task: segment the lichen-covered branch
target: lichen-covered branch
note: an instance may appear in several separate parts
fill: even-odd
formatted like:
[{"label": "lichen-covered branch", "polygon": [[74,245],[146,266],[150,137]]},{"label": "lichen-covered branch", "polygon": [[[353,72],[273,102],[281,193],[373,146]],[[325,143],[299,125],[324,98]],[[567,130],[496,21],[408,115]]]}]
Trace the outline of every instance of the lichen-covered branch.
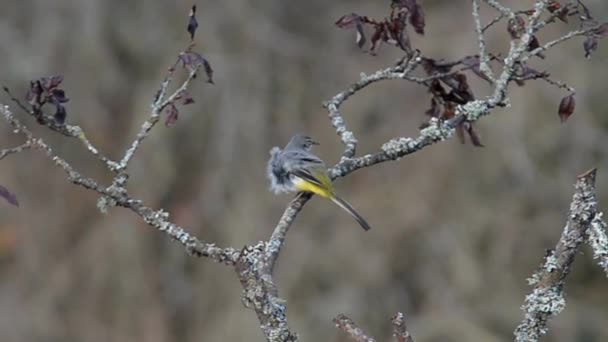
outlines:
[{"label": "lichen-covered branch", "polygon": [[337,328],[342,331],[350,337],[353,341],[360,342],[375,342],[376,340],[368,335],[360,328],[356,325],[354,321],[345,315],[341,314],[334,318],[333,321]]},{"label": "lichen-covered branch", "polygon": [[602,268],[608,277],[608,242],[607,227],[606,223],[602,219],[603,216],[601,212],[598,212],[593,218],[587,231],[587,243],[591,246],[594,255],[594,259],[598,259],[598,263]]},{"label": "lichen-covered branch", "polygon": [[480,70],[490,81],[495,82],[495,77],[489,65],[489,58],[488,54],[486,50],[486,44],[484,35],[484,31],[482,27],[480,13],[479,14],[480,8],[479,0],[473,0],[473,16],[475,24],[477,37],[479,46],[479,59],[480,61],[479,66]]},{"label": "lichen-covered branch", "polygon": [[587,230],[597,213],[597,202],[595,188],[596,170],[592,169],[578,177],[575,187],[575,191],[570,207],[567,223],[555,248],[547,253],[544,263],[536,273],[529,279],[529,283],[534,286],[533,292],[526,297],[523,306],[524,318],[515,331],[515,342],[527,342],[536,341],[547,332],[547,324],[550,319],[561,312],[565,306],[563,291],[566,276],[569,274],[572,264],[581,244],[585,241]]},{"label": "lichen-covered branch", "polygon": [[393,335],[397,342],[414,342],[414,341],[410,333],[408,332],[405,320],[405,315],[399,311],[392,319],[393,329]]},{"label": "lichen-covered branch", "polygon": [[[571,38],[596,32],[603,26],[598,25],[570,32],[543,45],[537,45],[535,34],[557,17],[556,12],[542,20],[551,1],[537,0],[532,11],[526,11],[527,24],[522,18],[521,31],[512,36],[507,54],[500,62],[501,70],[495,75],[490,64],[500,58],[488,51],[483,32],[503,19],[514,20],[524,13],[504,6],[495,0],[483,0],[499,14],[483,27],[480,12],[481,0],[472,0],[472,11],[478,48],[473,54],[451,64],[424,56],[410,46],[409,37],[396,29],[410,23],[418,33],[424,33],[424,17],[416,2],[393,2],[391,9],[391,22],[379,22],[353,14],[342,18],[341,25],[359,28],[363,22],[376,25],[376,33],[372,39],[372,53],[381,39],[405,51],[406,57],[394,66],[381,69],[369,75],[361,74],[357,81],[324,103],[331,124],[345,147],[340,161],[329,170],[332,179],[345,176],[359,169],[402,158],[433,144],[450,139],[457,132],[468,129],[473,142],[472,125],[497,107],[509,106],[508,87],[510,82],[540,79],[573,93],[574,89],[563,82],[552,80],[547,74],[534,72],[520,73],[526,70],[526,61]],[[182,53],[161,84],[152,104],[150,113],[121,159],[116,162],[104,157],[88,139],[80,127],[65,124],[40,111],[30,110],[5,89],[13,101],[42,125],[67,136],[78,138],[88,151],[105,164],[115,177],[109,187],[79,173],[63,158],[55,154],[52,148],[18,121],[8,107],[0,106],[4,118],[26,138],[26,142],[16,147],[0,150],[0,159],[27,149],[39,149],[65,172],[69,181],[102,195],[98,205],[102,211],[111,206],[124,207],[139,215],[145,222],[182,244],[188,253],[209,258],[234,267],[243,288],[242,300],[245,305],[255,311],[267,341],[297,341],[297,334],[288,326],[286,301],[280,298],[273,277],[273,270],[285,242],[289,228],[312,195],[300,194],[287,206],[269,239],[239,250],[202,242],[169,220],[169,213],[151,208],[129,195],[126,186],[128,178],[128,165],[159,120],[164,109],[177,111],[173,102],[186,96],[188,87],[202,65],[211,83],[212,70],[205,58],[190,51],[191,47]],[[547,257],[541,270],[531,278],[535,287],[524,303],[525,318],[516,331],[516,341],[534,341],[546,331],[546,321],[564,307],[562,287],[578,246],[586,239],[593,249],[595,258],[608,274],[608,241],[605,224],[597,212],[594,192],[595,170],[579,177],[568,222],[558,245]],[[442,107],[415,136],[390,139],[371,154],[357,156],[358,137],[347,126],[340,109],[347,100],[370,85],[386,80],[401,80],[416,83],[440,94],[437,101]],[[464,71],[471,71],[489,82],[491,87],[488,98],[477,99],[469,88]],[[374,341],[343,314],[333,320],[339,328],[356,341]],[[414,342],[406,328],[404,314],[398,313],[392,320],[395,339],[400,342]],[[171,95],[167,95],[175,67],[181,61],[188,66],[189,76]],[[192,40],[197,26],[193,6],[188,27]],[[358,29],[359,40],[364,32]]]},{"label": "lichen-covered branch", "polygon": [[[175,65],[170,70],[166,79],[162,82],[161,87],[151,107],[150,117],[143,123],[138,133],[128,149],[126,151],[119,164],[120,171],[124,171],[140,145],[160,119],[161,113],[166,106],[171,103],[186,90],[190,83],[197,73],[202,64],[198,63],[189,73],[186,79],[178,89],[171,95],[165,99],[164,97],[168,86],[171,81]],[[119,184],[120,186],[124,186],[124,184]]]},{"label": "lichen-covered branch", "polygon": [[84,176],[77,171],[64,159],[54,153],[51,147],[39,138],[35,138],[30,130],[18,120],[10,110],[8,106],[0,106],[0,113],[9,124],[13,127],[15,131],[24,135],[32,148],[40,150],[57,166],[65,172],[69,181],[75,184],[96,192],[110,199],[117,205],[129,209],[141,217],[144,221],[183,245],[188,253],[195,256],[204,257],[208,257],[214,260],[225,264],[234,265],[237,259],[238,251],[231,248],[222,249],[212,244],[203,243],[195,237],[188,233],[181,227],[169,221],[169,214],[162,210],[155,210],[144,205],[138,200],[131,198],[126,191],[119,191],[106,188],[93,179]]},{"label": "lichen-covered branch", "polygon": [[254,310],[260,322],[260,327],[265,336],[268,341],[277,342],[293,342],[298,340],[297,334],[290,329],[287,322],[286,313],[286,301],[278,297],[278,290],[272,278],[271,270],[272,266],[266,261],[267,257],[266,251],[264,247],[265,243],[261,242],[255,246],[246,246],[241,252],[238,257],[235,269],[242,285],[244,289],[241,297],[242,301],[245,306]]}]

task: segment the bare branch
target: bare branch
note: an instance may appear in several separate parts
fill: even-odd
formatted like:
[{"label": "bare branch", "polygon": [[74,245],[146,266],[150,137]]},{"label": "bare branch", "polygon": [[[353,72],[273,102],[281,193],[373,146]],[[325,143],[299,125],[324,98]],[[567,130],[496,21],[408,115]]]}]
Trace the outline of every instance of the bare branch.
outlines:
[{"label": "bare branch", "polygon": [[371,75],[362,74],[360,80],[352,85],[346,90],[339,93],[330,100],[325,102],[323,106],[328,110],[331,123],[342,140],[346,147],[342,158],[352,158],[356,152],[357,141],[353,133],[347,129],[343,119],[339,111],[340,106],[352,95],[375,82],[392,79],[407,79],[409,75],[421,61],[418,54],[414,54],[405,64],[401,64],[381,70],[377,71]]},{"label": "bare branch", "polygon": [[298,337],[289,327],[287,323],[285,301],[278,297],[278,291],[272,279],[271,266],[266,262],[265,243],[261,242],[255,246],[247,246],[241,251],[235,266],[236,271],[244,290],[241,297],[243,304],[247,307],[253,309],[256,313],[261,324],[260,328],[268,341],[286,342],[297,341]]},{"label": "bare branch", "polygon": [[530,284],[534,286],[533,292],[526,297],[523,307],[525,317],[515,331],[515,341],[522,342],[536,341],[547,332],[547,326],[548,320],[562,311],[565,306],[565,300],[563,296],[563,288],[565,281],[580,245],[585,240],[587,228],[597,214],[597,203],[595,189],[596,170],[592,169],[578,177],[568,216],[568,220],[563,232],[554,250],[547,253],[545,260],[539,271],[529,279]]},{"label": "bare branch", "polygon": [[369,336],[360,328],[350,318],[343,314],[341,314],[332,320],[337,325],[335,326],[346,334],[353,340],[357,342],[375,342],[376,340]]},{"label": "bare branch", "polygon": [[515,13],[510,9],[509,8],[502,5],[495,0],[484,0],[488,5],[498,11],[501,15],[506,17],[511,18],[515,16]]},{"label": "bare branch", "polygon": [[486,49],[486,45],[480,18],[479,7],[480,7],[479,0],[473,0],[473,16],[475,23],[479,47],[479,59],[480,63],[479,67],[481,71],[489,80],[495,83],[495,77],[489,65],[489,58]]},{"label": "bare branch", "polygon": [[121,191],[103,187],[94,180],[84,176],[78,172],[66,161],[54,153],[51,147],[41,139],[35,138],[29,129],[18,121],[8,107],[0,105],[0,112],[13,128],[18,132],[24,134],[28,141],[30,141],[34,148],[41,150],[51,160],[66,173],[69,181],[75,184],[103,195],[107,198],[114,202],[114,204],[129,209],[141,217],[144,221],[183,245],[188,253],[195,256],[202,257],[208,257],[218,262],[230,265],[235,264],[238,256],[238,252],[231,248],[223,249],[215,246],[215,244],[207,244],[200,241],[195,237],[186,232],[184,229],[169,221],[169,214],[162,210],[155,210],[145,206],[142,202],[129,197],[125,190]]},{"label": "bare branch", "polygon": [[290,203],[284,212],[273,232],[266,246],[265,253],[266,262],[268,265],[271,275],[280,252],[285,242],[286,235],[295,218],[312,195],[305,193],[299,193],[297,197]]},{"label": "bare branch", "polygon": [[29,140],[24,143],[20,145],[13,148],[4,149],[0,149],[0,160],[1,160],[9,155],[21,152],[25,150],[29,149],[33,147],[33,142]]},{"label": "bare branch", "polygon": [[[136,136],[135,140],[132,142],[131,147],[127,149],[119,164],[120,171],[126,170],[129,162],[142,142],[149,134],[152,129],[159,121],[162,111],[167,105],[171,103],[187,89],[191,80],[195,77],[198,70],[202,65],[202,63],[198,63],[190,72],[187,78],[177,90],[165,100],[163,100],[164,95],[172,77],[172,71],[170,71],[166,79],[164,80],[153,104],[150,116],[142,125],[140,130]],[[120,182],[119,186],[124,186],[124,182]]]},{"label": "bare branch", "polygon": [[397,342],[414,342],[414,341],[407,329],[405,321],[405,315],[399,311],[392,319],[393,328],[394,328],[393,332],[393,336],[394,336]]},{"label": "bare branch", "polygon": [[598,259],[598,263],[603,269],[608,277],[608,236],[606,232],[607,225],[602,219],[602,213],[598,212],[593,218],[590,224],[589,228],[587,232],[588,236],[587,242],[591,247],[593,251],[594,255],[594,259]]},{"label": "bare branch", "polygon": [[603,25],[599,24],[589,28],[572,31],[563,36],[544,44],[541,46],[531,51],[522,57],[522,63],[526,61],[530,58],[538,55],[554,46],[564,42],[575,37],[580,36],[586,35],[597,30]]}]

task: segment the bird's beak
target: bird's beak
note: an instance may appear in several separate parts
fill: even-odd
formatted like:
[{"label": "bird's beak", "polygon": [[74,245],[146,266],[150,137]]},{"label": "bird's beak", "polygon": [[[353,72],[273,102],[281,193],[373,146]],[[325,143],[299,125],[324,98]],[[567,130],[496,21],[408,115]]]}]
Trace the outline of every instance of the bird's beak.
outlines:
[{"label": "bird's beak", "polygon": [[311,141],[310,141],[312,145],[320,145],[320,143],[311,139]]}]

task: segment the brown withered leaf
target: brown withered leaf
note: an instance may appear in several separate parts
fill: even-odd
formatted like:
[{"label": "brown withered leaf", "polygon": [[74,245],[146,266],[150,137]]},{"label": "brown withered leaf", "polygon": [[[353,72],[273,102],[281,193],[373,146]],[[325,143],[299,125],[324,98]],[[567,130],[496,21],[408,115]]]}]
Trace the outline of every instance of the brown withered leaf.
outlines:
[{"label": "brown withered leaf", "polygon": [[199,25],[197,20],[196,17],[196,5],[193,5],[190,12],[187,27],[187,31],[190,35],[191,40],[194,40],[194,37],[197,29]]},{"label": "brown withered leaf", "polygon": [[352,14],[341,16],[335,23],[336,26],[343,29],[349,29],[356,28],[356,43],[360,49],[365,45],[366,41],[365,34],[363,28],[363,17],[358,15],[354,13],[350,13]]},{"label": "brown withered leaf", "polygon": [[170,127],[174,125],[178,119],[179,112],[175,104],[172,103],[167,106],[166,112],[167,116],[165,120],[165,125],[166,127]]},{"label": "brown withered leaf", "polygon": [[[540,44],[536,36],[532,36],[530,41],[528,45],[528,51],[530,52],[540,47]],[[535,55],[542,59],[545,59],[545,55],[541,52],[540,52]]]},{"label": "brown withered leaf", "polygon": [[384,25],[376,25],[375,28],[374,32],[371,38],[371,41],[370,54],[375,55],[376,55],[379,48],[381,44],[385,39],[383,38],[386,34],[385,27]]},{"label": "brown withered leaf", "polygon": [[560,5],[559,1],[553,0],[551,0],[547,6],[547,10],[552,13],[560,9],[561,7],[561,3]]},{"label": "brown withered leaf", "polygon": [[0,197],[4,198],[8,203],[14,206],[19,207],[19,203],[15,194],[10,191],[6,188],[4,186],[0,185]]},{"label": "brown withered leaf", "polygon": [[470,122],[467,122],[463,123],[463,126],[470,139],[472,144],[477,147],[485,147],[482,143],[479,135],[475,129],[474,124]]},{"label": "brown withered leaf", "polygon": [[457,125],[455,129],[456,133],[458,139],[461,144],[465,144],[466,142],[465,136],[465,132],[462,124],[458,125]]},{"label": "brown withered leaf", "polygon": [[425,20],[424,13],[422,8],[419,4],[414,2],[413,8],[410,11],[409,20],[410,24],[414,27],[415,32],[421,35],[424,35],[425,24]]},{"label": "brown withered leaf", "polygon": [[558,114],[562,123],[566,121],[573,113],[574,112],[576,103],[575,99],[575,95],[576,94],[572,93],[562,98],[559,105]]},{"label": "brown withered leaf", "polygon": [[583,44],[584,49],[585,53],[585,58],[590,58],[592,53],[597,49],[598,45],[598,40],[596,36],[592,35],[586,38]]},{"label": "brown withered leaf", "polygon": [[432,117],[439,117],[441,114],[441,107],[435,97],[434,97],[432,98],[431,99],[431,107],[427,110],[425,111],[425,115]]}]

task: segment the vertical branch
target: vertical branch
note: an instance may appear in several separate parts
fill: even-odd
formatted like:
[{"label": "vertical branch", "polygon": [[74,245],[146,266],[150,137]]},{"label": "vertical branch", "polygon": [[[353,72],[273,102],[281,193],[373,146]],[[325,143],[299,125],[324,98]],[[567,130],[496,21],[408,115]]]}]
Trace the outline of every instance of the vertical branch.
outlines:
[{"label": "vertical branch", "polygon": [[526,297],[523,306],[524,318],[515,331],[515,341],[520,342],[536,341],[547,332],[547,324],[550,318],[560,313],[565,306],[565,300],[563,296],[563,288],[565,281],[580,245],[585,240],[587,228],[597,214],[597,204],[595,190],[596,169],[592,169],[578,177],[568,216],[568,221],[554,250],[547,253],[544,263],[539,270],[529,280],[530,284],[534,286],[533,292]]},{"label": "vertical branch", "polygon": [[490,80],[495,84],[495,77],[489,65],[489,58],[486,49],[486,44],[482,26],[481,21],[480,13],[479,11],[480,7],[479,0],[473,0],[473,16],[475,24],[477,37],[479,46],[479,51],[480,55],[479,58],[480,62],[479,67],[481,72]]},{"label": "vertical branch", "polygon": [[598,263],[603,269],[608,277],[608,236],[606,232],[606,223],[602,219],[602,213],[600,212],[595,215],[592,221],[587,232],[588,236],[587,242],[591,247],[593,251],[594,255],[594,259],[598,259]]},{"label": "vertical branch", "polygon": [[244,289],[241,298],[244,305],[249,308],[253,309],[256,313],[260,323],[260,327],[265,336],[268,341],[287,342],[298,341],[297,334],[290,329],[287,322],[285,301],[278,297],[278,291],[276,286],[273,281],[271,271],[268,264],[265,260],[264,242],[243,248],[235,266],[235,270]]}]

